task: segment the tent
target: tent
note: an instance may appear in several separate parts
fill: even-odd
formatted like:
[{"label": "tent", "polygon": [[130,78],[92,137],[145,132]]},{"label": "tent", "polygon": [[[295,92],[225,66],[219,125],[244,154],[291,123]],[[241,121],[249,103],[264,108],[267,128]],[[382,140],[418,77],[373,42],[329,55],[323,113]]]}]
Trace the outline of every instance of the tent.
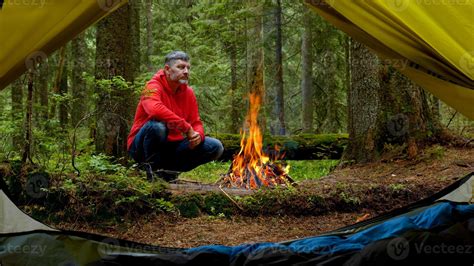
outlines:
[{"label": "tent", "polygon": [[[186,264],[253,265],[261,264],[284,265],[292,264],[303,265],[352,265],[381,264],[394,265],[416,263],[443,265],[454,261],[458,265],[473,265],[474,215],[473,194],[474,172],[429,198],[413,204],[365,221],[318,236],[279,243],[266,243],[248,244],[232,247],[216,245],[182,249],[160,247],[80,232],[57,230],[34,220],[17,208],[9,198],[5,183],[0,181],[0,265],[109,265],[132,264],[182,265]],[[360,1],[308,0],[307,4],[328,20],[357,40],[366,44],[380,55],[386,58],[408,62],[407,68],[400,67],[401,71],[442,100],[470,118],[474,118],[473,63],[474,51],[472,14],[474,10],[474,4],[471,0],[447,1],[373,0]],[[38,62],[93,23],[112,12],[127,1],[115,0],[39,0],[35,1],[0,1],[0,90],[28,69],[33,69]]]},{"label": "tent", "polygon": [[52,0],[15,0],[5,1],[1,0],[0,8],[0,90],[4,89],[7,85],[16,79],[28,69],[34,70],[37,64],[43,61],[50,54],[73,38],[92,24],[127,2],[120,0],[70,0],[66,1]]},{"label": "tent", "polygon": [[306,0],[309,6],[315,11],[356,40],[366,45],[389,62],[401,72],[437,97],[469,118],[474,120],[474,73],[474,2],[470,0],[451,1],[391,0],[376,0],[342,1],[335,0],[319,1]]},{"label": "tent", "polygon": [[412,265],[416,263],[422,265],[446,265],[455,261],[457,265],[471,265],[474,261],[474,210],[473,199],[474,173],[471,173],[429,198],[365,221],[336,230],[323,235],[279,243],[261,243],[232,246],[211,245],[185,249],[159,247],[113,238],[80,232],[56,230],[36,221],[18,209],[5,193],[5,187],[1,183],[0,198],[0,262],[4,265],[195,265],[375,265]]},{"label": "tent", "polygon": [[[474,14],[474,4],[472,0],[445,1],[437,0],[361,0],[355,1],[325,0],[305,0],[308,6],[355,39],[367,45],[380,55],[388,60],[403,73],[437,97],[469,118],[474,120],[474,54],[474,24],[472,18]],[[11,0],[1,4],[0,19],[0,91],[27,69],[34,69],[35,65],[93,23],[128,1],[122,0],[72,0],[68,1],[50,0]]]}]

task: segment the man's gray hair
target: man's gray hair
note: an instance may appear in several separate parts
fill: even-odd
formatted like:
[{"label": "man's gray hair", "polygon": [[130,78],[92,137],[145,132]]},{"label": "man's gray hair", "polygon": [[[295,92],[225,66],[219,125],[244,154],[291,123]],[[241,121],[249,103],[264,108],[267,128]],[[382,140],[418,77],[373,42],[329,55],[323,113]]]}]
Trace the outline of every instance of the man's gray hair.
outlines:
[{"label": "man's gray hair", "polygon": [[181,61],[189,62],[190,58],[189,58],[188,54],[182,51],[173,51],[169,53],[168,53],[165,58],[165,65],[170,65],[170,66],[174,65],[175,61],[178,60],[183,60]]}]

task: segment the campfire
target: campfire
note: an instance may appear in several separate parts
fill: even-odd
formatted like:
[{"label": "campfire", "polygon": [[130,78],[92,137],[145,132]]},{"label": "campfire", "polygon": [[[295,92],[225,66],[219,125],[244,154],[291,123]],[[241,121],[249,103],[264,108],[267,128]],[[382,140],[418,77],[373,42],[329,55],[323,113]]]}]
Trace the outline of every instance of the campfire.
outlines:
[{"label": "campfire", "polygon": [[280,149],[277,145],[272,152],[265,153],[262,146],[262,134],[258,122],[258,114],[260,109],[262,98],[259,94],[254,92],[249,94],[250,108],[246,120],[248,132],[241,130],[241,137],[240,150],[238,154],[234,156],[233,161],[228,172],[223,178],[222,185],[226,187],[235,187],[251,189],[256,189],[262,186],[273,187],[279,185],[289,185],[294,182],[289,175],[289,166],[281,161],[285,154],[280,152]]}]

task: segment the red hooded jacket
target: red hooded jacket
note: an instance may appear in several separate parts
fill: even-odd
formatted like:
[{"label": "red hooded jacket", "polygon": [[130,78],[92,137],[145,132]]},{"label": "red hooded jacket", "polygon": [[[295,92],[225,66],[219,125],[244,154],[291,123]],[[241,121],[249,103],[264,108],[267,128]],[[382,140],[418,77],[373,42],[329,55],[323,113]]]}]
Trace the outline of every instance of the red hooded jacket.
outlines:
[{"label": "red hooded jacket", "polygon": [[127,142],[128,149],[130,149],[132,143],[136,135],[145,123],[153,119],[165,123],[168,129],[168,141],[179,141],[184,139],[183,133],[186,133],[191,127],[201,135],[201,139],[204,140],[204,129],[199,115],[197,102],[192,88],[185,84],[179,86],[174,94],[167,81],[164,71],[161,68],[146,85],[137,107],[134,120]]}]

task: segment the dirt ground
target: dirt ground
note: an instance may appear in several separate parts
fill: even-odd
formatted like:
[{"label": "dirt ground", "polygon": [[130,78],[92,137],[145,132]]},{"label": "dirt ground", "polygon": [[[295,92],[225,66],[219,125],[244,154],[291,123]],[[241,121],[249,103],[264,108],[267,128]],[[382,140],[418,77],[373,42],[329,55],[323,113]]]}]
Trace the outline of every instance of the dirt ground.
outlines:
[{"label": "dirt ground", "polygon": [[[146,217],[138,217],[132,221],[124,221],[119,225],[103,225],[99,227],[97,225],[61,223],[53,225],[58,228],[89,232],[144,243],[169,247],[192,247],[211,244],[234,245],[259,242],[277,242],[313,236],[351,224],[357,221],[376,216],[377,212],[370,209],[365,209],[360,212],[332,212],[316,216],[260,216],[256,217],[234,216],[229,218],[204,215],[196,218],[186,218],[170,215],[150,215]],[[395,158],[382,160],[381,162],[359,166],[351,166],[335,170],[329,175],[317,181],[303,182],[299,185],[319,188],[330,187],[337,183],[360,184],[419,184],[437,191],[465,175],[474,171],[474,149],[436,147],[424,151],[414,162]]]}]

